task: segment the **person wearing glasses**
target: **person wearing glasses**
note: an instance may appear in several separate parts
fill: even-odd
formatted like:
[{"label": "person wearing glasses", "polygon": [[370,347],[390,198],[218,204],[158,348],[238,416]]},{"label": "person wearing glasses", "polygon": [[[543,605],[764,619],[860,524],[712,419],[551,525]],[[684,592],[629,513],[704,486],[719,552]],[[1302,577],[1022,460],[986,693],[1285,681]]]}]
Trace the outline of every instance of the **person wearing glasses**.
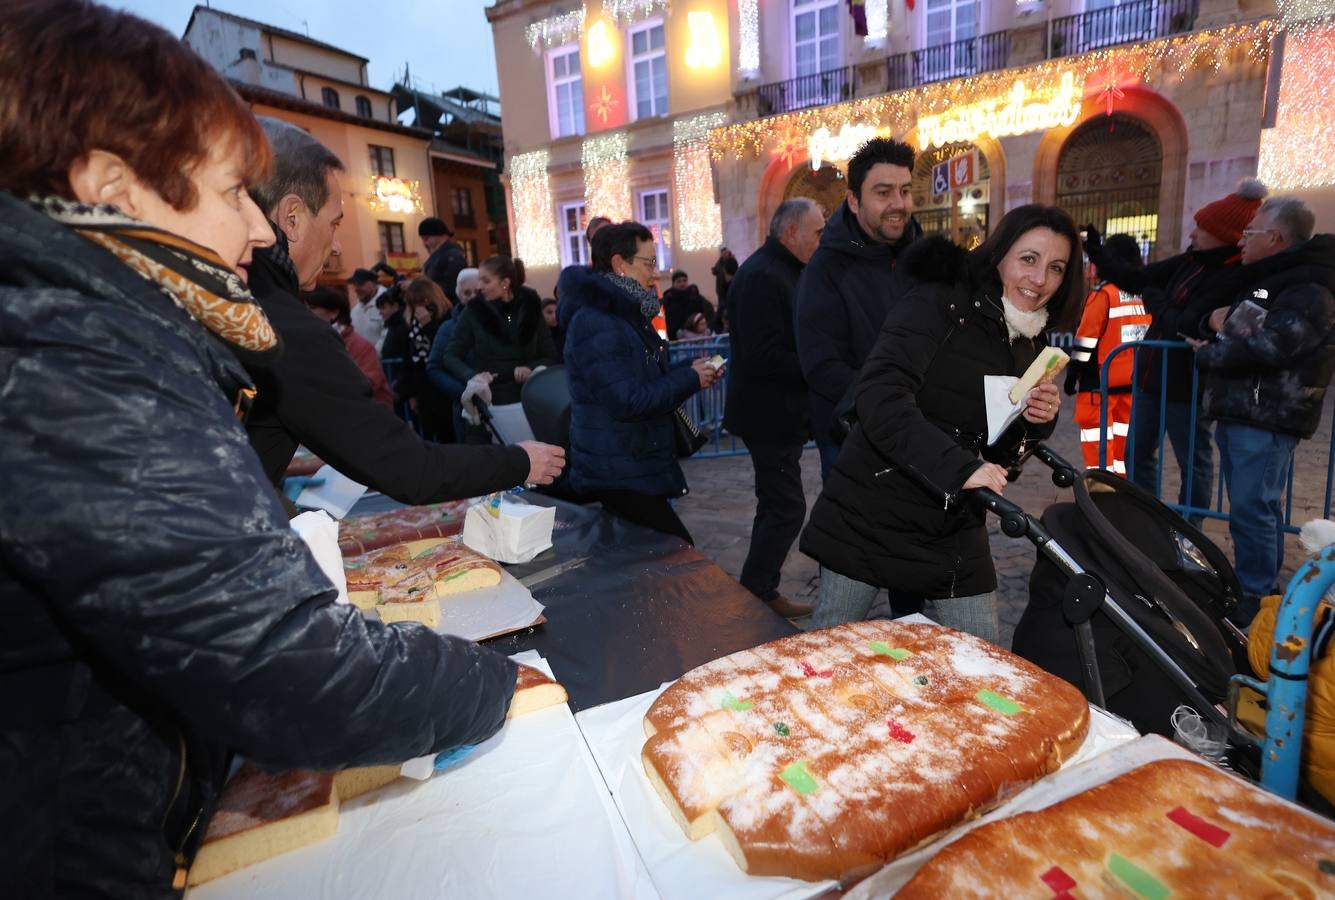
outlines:
[{"label": "person wearing glasses", "polygon": [[666,343],[650,324],[661,304],[654,286],[658,267],[652,234],[642,223],[627,222],[602,228],[592,240],[592,268],[567,267],[558,281],[560,323],[566,330],[565,355],[572,397],[570,479],[573,490],[600,501],[608,512],[638,524],[694,542],[668,501],[687,493],[686,481],[676,458],[673,419],[677,407],[715,381],[719,373],[706,358],[669,366]]},{"label": "person wearing glasses", "polygon": [[1203,372],[1203,416],[1215,421],[1222,476],[1229,495],[1229,528],[1234,548],[1235,570],[1243,592],[1243,601],[1230,617],[1245,628],[1259,610],[1261,597],[1274,593],[1284,559],[1283,498],[1298,440],[1312,437],[1320,423],[1327,388],[1335,371],[1335,234],[1314,234],[1315,217],[1311,209],[1296,197],[1274,197],[1264,202],[1239,239],[1247,286],[1229,306],[1213,310],[1203,328],[1214,340],[1193,341],[1197,367]]}]

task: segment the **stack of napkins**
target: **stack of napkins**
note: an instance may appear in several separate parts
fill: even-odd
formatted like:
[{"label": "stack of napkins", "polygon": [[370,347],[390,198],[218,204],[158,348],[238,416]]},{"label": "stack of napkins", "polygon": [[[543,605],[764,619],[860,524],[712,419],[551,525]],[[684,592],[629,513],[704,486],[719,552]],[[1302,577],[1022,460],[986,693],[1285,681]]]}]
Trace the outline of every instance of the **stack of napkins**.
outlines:
[{"label": "stack of napkins", "polygon": [[486,501],[471,506],[466,514],[462,537],[463,542],[472,549],[499,562],[512,564],[527,562],[551,546],[555,517],[555,508],[510,502],[502,499],[498,505]]}]

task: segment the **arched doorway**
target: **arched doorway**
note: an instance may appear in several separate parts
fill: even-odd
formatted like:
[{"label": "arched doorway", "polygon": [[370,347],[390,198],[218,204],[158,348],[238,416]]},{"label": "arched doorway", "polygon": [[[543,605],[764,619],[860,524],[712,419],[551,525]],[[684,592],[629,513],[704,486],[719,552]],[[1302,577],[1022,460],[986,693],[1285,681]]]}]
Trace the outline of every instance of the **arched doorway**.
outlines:
[{"label": "arched doorway", "polygon": [[813,172],[809,164],[802,164],[791,176],[783,192],[783,200],[799,197],[807,197],[819,203],[828,219],[845,199],[847,191],[847,183],[844,173],[834,165],[825,164]]},{"label": "arched doorway", "polygon": [[[989,223],[990,189],[989,165],[985,154],[971,143],[952,143],[918,153],[914,166],[912,184],[915,218],[926,234],[944,234],[966,249],[973,249],[987,237]],[[933,183],[933,169],[941,163],[971,153],[974,158],[974,181],[958,189],[938,191]]]},{"label": "arched doorway", "polygon": [[1141,247],[1142,255],[1148,258],[1158,239],[1161,182],[1163,170],[1163,152],[1156,135],[1137,119],[1120,114],[1092,118],[1075,129],[1062,147],[1058,160],[1055,203],[1067,211],[1079,226],[1091,223],[1105,235],[1123,233],[1133,235]]}]

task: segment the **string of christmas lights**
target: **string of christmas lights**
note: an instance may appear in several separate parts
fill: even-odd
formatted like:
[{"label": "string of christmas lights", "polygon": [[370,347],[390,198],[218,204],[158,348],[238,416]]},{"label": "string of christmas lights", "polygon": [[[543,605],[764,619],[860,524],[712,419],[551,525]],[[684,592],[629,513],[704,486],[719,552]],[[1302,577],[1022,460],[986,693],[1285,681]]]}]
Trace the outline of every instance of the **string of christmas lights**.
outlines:
[{"label": "string of christmas lights", "polygon": [[605,216],[617,222],[632,218],[628,158],[628,136],[624,131],[587,138],[582,142],[581,159],[584,177],[586,212],[589,217]]},{"label": "string of christmas lights", "polygon": [[1335,9],[1330,0],[1275,0],[1282,24],[1292,34],[1301,34],[1311,30],[1319,31],[1328,26],[1335,15]]},{"label": "string of christmas lights", "polygon": [[758,9],[759,0],[737,0],[737,5],[739,40],[738,71],[744,77],[751,77],[758,73],[760,65],[759,58],[759,32]]},{"label": "string of christmas lights", "polygon": [[711,131],[727,122],[727,113],[720,111],[678,120],[673,123],[674,169],[674,191],[676,198],[676,229],[678,246],[685,251],[717,249],[722,239],[721,209],[714,199],[709,140]]},{"label": "string of christmas lights", "polygon": [[624,26],[652,16],[666,13],[669,4],[667,0],[602,0],[602,10],[604,15]]},{"label": "string of christmas lights", "polygon": [[976,104],[985,99],[1006,94],[1018,79],[1037,95],[1057,92],[1063,74],[1071,73],[1077,81],[1098,85],[1113,70],[1142,83],[1153,83],[1158,77],[1183,79],[1194,70],[1218,71],[1231,59],[1261,64],[1268,59],[1270,42],[1281,26],[1274,18],[1256,22],[1243,23],[1139,44],[1103,49],[1068,58],[1049,60],[1025,67],[979,74],[890,93],[719,127],[709,133],[709,147],[714,158],[760,156],[766,147],[790,135],[806,136],[823,127],[835,134],[847,122],[874,122],[890,128],[894,134],[903,135],[914,128],[920,116],[940,115],[955,107]]},{"label": "string of christmas lights", "polygon": [[555,218],[548,167],[550,163],[549,150],[542,149],[515,156],[510,159],[511,198],[515,214],[516,230],[516,255],[523,259],[528,268],[533,269],[559,265],[560,261]]},{"label": "string of christmas lights", "polygon": [[582,31],[585,18],[585,11],[582,3],[573,11],[553,15],[528,25],[525,30],[525,36],[531,48],[536,51],[548,49],[578,40]]},{"label": "string of christmas lights", "polygon": [[1335,184],[1335,153],[1330,152],[1335,143],[1335,116],[1327,95],[1335,72],[1335,22],[1327,21],[1324,26],[1289,34],[1285,42],[1275,128],[1262,129],[1257,174],[1272,190],[1283,191]]}]

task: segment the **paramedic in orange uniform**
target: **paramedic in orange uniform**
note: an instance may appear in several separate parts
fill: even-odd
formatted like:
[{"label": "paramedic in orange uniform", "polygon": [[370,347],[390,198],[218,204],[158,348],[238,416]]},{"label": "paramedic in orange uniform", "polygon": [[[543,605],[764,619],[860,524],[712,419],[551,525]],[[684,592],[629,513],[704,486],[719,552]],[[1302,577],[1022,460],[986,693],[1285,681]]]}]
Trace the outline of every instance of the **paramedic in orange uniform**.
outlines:
[{"label": "paramedic in orange uniform", "polygon": [[[1074,418],[1079,428],[1085,467],[1092,468],[1099,466],[1102,366],[1114,348],[1122,344],[1142,340],[1152,320],[1140,295],[1127,293],[1109,282],[1101,281],[1086,299],[1082,319],[1077,329],[1066,381],[1066,393],[1076,393]],[[1125,477],[1126,446],[1131,418],[1134,353],[1128,350],[1115,356],[1108,372],[1108,409],[1106,469]],[[1132,236],[1121,234],[1106,239],[1103,252],[1125,266],[1143,266],[1139,245]]]}]

